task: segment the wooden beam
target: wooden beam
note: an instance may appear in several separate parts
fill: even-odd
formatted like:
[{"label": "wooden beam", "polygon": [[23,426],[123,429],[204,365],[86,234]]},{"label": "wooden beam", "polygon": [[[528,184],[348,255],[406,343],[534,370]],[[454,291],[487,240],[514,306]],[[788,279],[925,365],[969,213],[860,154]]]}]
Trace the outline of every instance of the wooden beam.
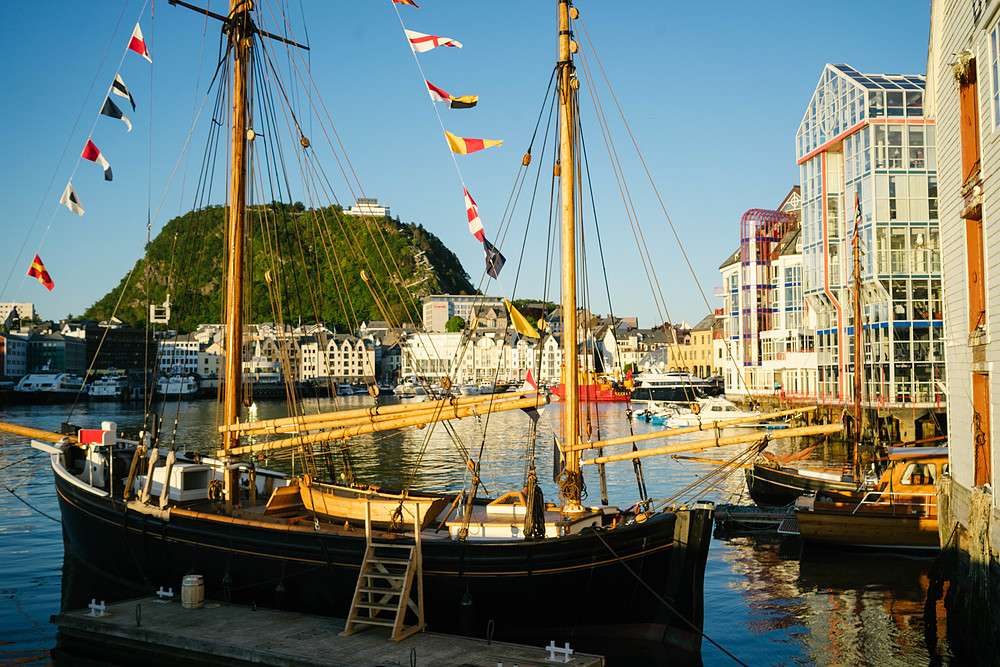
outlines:
[{"label": "wooden beam", "polygon": [[230,454],[237,455],[282,449],[324,441],[350,437],[411,426],[417,426],[445,420],[516,409],[528,409],[542,406],[548,402],[548,398],[529,397],[468,406],[446,406],[436,412],[415,416],[408,416],[379,422],[334,429],[270,442],[242,446],[229,450]]},{"label": "wooden beam", "polygon": [[[314,414],[252,422],[245,422],[218,426],[218,432],[234,431],[249,435],[286,432],[351,425],[357,423],[366,423],[384,420],[388,416],[436,411],[449,406],[462,406],[506,400],[514,397],[537,393],[537,389],[527,389],[509,393],[456,398],[442,399],[420,403],[401,404]],[[547,403],[547,399],[539,398],[539,406]]]},{"label": "wooden beam", "polygon": [[65,438],[73,442],[77,442],[76,436],[69,436],[48,431],[1,422],[0,423],[0,431],[51,442],[58,442]]},{"label": "wooden beam", "polygon": [[[577,450],[593,449],[623,444],[631,444],[636,442],[720,428],[759,421],[765,419],[770,419],[815,411],[816,405],[768,413],[753,417],[748,417],[729,420],[707,422],[699,425],[674,429],[667,429],[650,433],[639,434],[583,443],[576,446]],[[564,451],[568,451],[567,447]]]},{"label": "wooden beam", "polygon": [[751,442],[762,438],[779,439],[834,433],[841,431],[842,425],[838,423],[824,425],[818,425],[778,431],[765,434],[756,433],[739,435],[720,438],[678,443],[649,449],[592,458],[581,461],[581,465],[591,465],[615,461],[630,460],[651,456],[689,451],[696,451],[714,447]]}]

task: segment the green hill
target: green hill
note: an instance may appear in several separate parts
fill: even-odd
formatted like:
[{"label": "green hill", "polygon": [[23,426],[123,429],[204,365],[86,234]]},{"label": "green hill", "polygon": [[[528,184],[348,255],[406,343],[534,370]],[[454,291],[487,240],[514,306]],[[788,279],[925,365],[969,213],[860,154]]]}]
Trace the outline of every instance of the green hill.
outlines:
[{"label": "green hill", "polygon": [[[419,323],[420,297],[433,293],[471,294],[475,291],[457,257],[438,238],[419,225],[386,218],[364,219],[343,214],[339,206],[306,210],[302,205],[274,204],[252,207],[248,223],[252,230],[247,252],[252,274],[248,311],[252,322],[310,323],[320,321],[341,331],[351,330],[362,321],[391,318]],[[149,304],[161,304],[169,292],[172,306],[170,328],[191,332],[199,323],[222,322],[226,207],[214,206],[188,213],[169,222],[147,248],[146,257],[138,262],[132,274],[85,312],[84,319],[104,320],[114,315],[130,324],[138,325],[148,320]]]}]

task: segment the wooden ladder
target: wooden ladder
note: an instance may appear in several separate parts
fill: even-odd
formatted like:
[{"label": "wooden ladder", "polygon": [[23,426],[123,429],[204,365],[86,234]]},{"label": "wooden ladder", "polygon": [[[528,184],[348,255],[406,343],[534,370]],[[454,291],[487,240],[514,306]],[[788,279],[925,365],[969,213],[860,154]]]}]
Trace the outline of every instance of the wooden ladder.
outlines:
[{"label": "wooden ladder", "polygon": [[[349,636],[373,626],[391,627],[390,641],[397,642],[426,628],[423,607],[422,558],[420,544],[420,506],[414,528],[415,538],[414,544],[399,544],[384,540],[373,540],[371,536],[370,514],[366,511],[366,549],[345,629],[339,635]],[[407,610],[412,610],[417,618],[416,624],[409,626],[404,625]],[[417,588],[417,600],[411,598],[414,581]]]}]

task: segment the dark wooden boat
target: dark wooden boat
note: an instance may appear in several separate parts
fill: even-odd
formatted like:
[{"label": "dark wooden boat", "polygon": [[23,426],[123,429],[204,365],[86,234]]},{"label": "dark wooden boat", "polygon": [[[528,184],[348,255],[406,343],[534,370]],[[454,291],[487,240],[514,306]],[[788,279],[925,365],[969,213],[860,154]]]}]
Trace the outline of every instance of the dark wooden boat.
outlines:
[{"label": "dark wooden boat", "polygon": [[784,464],[776,461],[757,460],[744,472],[749,495],[758,506],[767,507],[780,507],[792,504],[802,495],[809,492],[843,494],[857,491],[859,485],[855,480],[853,474],[834,469]]},{"label": "dark wooden boat", "polygon": [[[155,431],[124,440],[113,422],[89,429],[66,424],[61,434],[0,423],[0,429],[36,439],[35,446],[49,454],[69,548],[89,565],[151,593],[161,586],[178,587],[185,574],[202,574],[207,597],[346,617],[352,623],[387,624],[375,618],[381,598],[393,592],[402,598],[392,636],[410,609],[407,632],[424,629],[484,636],[492,626],[495,639],[568,642],[583,648],[603,640],[642,639],[698,651],[701,642],[703,577],[713,522],[711,502],[688,508],[650,508],[644,498],[640,510],[621,512],[612,506],[585,507],[580,500],[583,483],[578,446],[583,428],[578,410],[579,386],[568,382],[564,425],[566,462],[560,505],[535,505],[537,495],[516,491],[491,501],[477,499],[475,485],[461,498],[412,490],[386,491],[360,485],[323,483],[317,475],[310,447],[363,434],[498,411],[534,408],[547,399],[523,391],[508,395],[458,398],[317,415],[296,414],[266,422],[242,422],[244,396],[239,383],[224,383],[218,455],[210,457],[158,449]],[[229,17],[208,14],[224,22],[232,65],[232,171],[228,214],[225,316],[225,377],[239,377],[242,369],[246,282],[247,171],[254,124],[247,95],[253,49],[276,36],[256,27],[257,11],[247,0],[231,0]],[[560,1],[558,97],[562,116],[563,275],[575,276],[574,143],[576,84],[570,41],[570,3]],[[295,476],[257,468],[258,454],[278,448],[301,451],[307,473]],[[576,355],[576,279],[564,279],[564,350]],[[364,574],[370,564],[389,565],[404,563],[405,573]],[[371,589],[372,577],[407,580],[406,586]],[[376,549],[403,547],[409,557],[393,559],[376,555]],[[296,135],[296,150],[308,149],[308,139]],[[250,436],[288,436],[255,442]]]}]

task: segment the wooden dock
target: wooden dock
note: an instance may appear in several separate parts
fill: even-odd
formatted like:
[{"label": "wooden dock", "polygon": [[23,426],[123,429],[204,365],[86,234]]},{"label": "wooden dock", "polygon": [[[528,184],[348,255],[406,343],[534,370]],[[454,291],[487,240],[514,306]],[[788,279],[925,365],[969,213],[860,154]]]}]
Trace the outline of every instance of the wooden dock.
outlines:
[{"label": "wooden dock", "polygon": [[422,665],[438,667],[498,667],[556,665],[579,667],[603,667],[604,657],[573,652],[564,663],[561,645],[552,661],[549,649],[423,632],[396,643],[390,641],[388,628],[373,628],[345,638],[338,635],[345,628],[345,620],[276,610],[207,602],[203,608],[184,609],[178,599],[164,604],[153,598],[140,598],[106,605],[107,616],[91,616],[91,609],[57,613],[51,620],[59,628],[61,648],[73,656],[82,650],[88,658],[123,664],[142,662],[170,664],[202,664],[217,667],[252,664],[257,665],[348,667],[377,667],[395,665]]},{"label": "wooden dock", "polygon": [[721,504],[716,506],[715,520],[717,528],[733,531],[774,531],[790,519],[794,521],[794,507],[769,507],[761,508],[754,505],[735,505]]}]

